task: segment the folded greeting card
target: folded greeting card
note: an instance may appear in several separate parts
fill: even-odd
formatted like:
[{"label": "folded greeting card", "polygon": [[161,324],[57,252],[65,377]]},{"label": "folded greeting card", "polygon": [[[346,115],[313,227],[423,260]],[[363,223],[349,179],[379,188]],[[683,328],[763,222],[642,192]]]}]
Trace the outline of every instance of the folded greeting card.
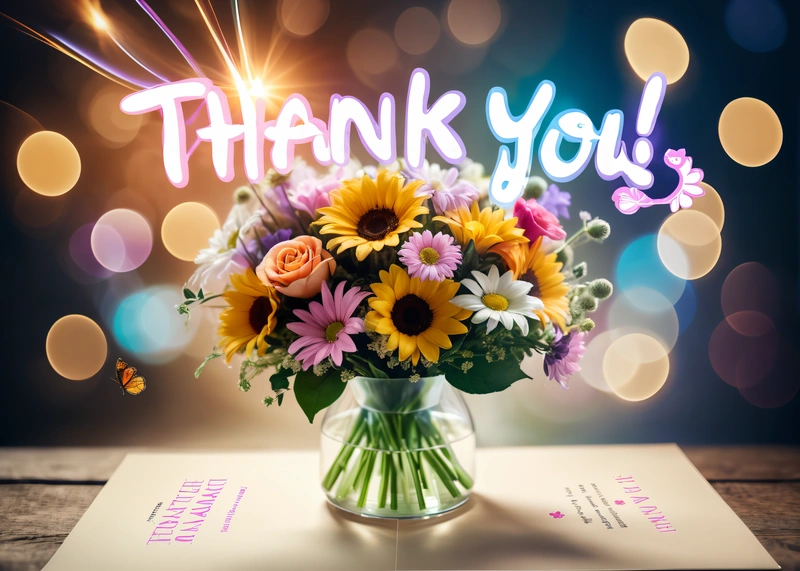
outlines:
[{"label": "folded greeting card", "polygon": [[318,454],[311,452],[260,452],[192,454],[129,454],[45,569],[49,571],[131,570],[350,569],[779,569],[763,547],[675,445],[639,445],[484,449],[478,450],[476,484],[470,501],[460,509],[432,520],[382,521],[352,517],[327,505],[318,485]]}]

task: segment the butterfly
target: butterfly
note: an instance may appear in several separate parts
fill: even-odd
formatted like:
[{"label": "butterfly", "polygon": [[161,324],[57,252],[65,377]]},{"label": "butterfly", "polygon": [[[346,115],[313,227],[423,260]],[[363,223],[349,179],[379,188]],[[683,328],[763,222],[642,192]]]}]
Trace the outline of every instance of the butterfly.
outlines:
[{"label": "butterfly", "polygon": [[144,391],[146,387],[144,376],[137,375],[137,369],[129,365],[119,357],[116,364],[116,377],[115,381],[118,382],[124,393],[133,395],[137,395]]}]

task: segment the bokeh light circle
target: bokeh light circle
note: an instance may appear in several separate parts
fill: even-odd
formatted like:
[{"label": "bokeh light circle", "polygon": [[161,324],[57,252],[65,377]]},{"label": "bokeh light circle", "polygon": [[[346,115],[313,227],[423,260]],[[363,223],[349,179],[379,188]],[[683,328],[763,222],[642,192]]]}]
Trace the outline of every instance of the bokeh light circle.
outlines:
[{"label": "bokeh light circle", "polygon": [[113,273],[98,262],[92,250],[91,243],[91,237],[94,224],[90,223],[78,228],[71,236],[68,247],[70,256],[80,270],[89,275],[98,278],[107,278]]},{"label": "bokeh light circle", "polygon": [[194,202],[187,202],[175,206],[165,217],[162,224],[161,235],[164,245],[169,252],[178,259],[186,261],[193,261],[200,249],[207,247],[209,239],[220,226],[219,221],[214,211],[205,204]]},{"label": "bokeh light circle", "polygon": [[115,88],[104,90],[96,94],[89,104],[88,119],[92,128],[104,138],[115,146],[122,146],[132,141],[136,136],[143,122],[143,115],[129,115],[121,111],[119,104],[125,93]]},{"label": "bokeh light circle", "polygon": [[397,61],[398,57],[397,49],[394,40],[384,31],[372,28],[365,28],[355,33],[350,39],[347,46],[347,58],[350,65],[356,72],[374,75],[384,73],[393,67]]},{"label": "bokeh light circle", "polygon": [[776,0],[731,0],[725,10],[725,26],[732,39],[741,47],[751,52],[768,52],[776,49],[782,45],[787,36],[787,20],[784,10]]},{"label": "bokeh light circle", "polygon": [[186,328],[186,317],[178,314],[175,308],[182,300],[178,290],[170,286],[153,286],[128,295],[113,309],[112,326],[114,335],[120,346],[145,362],[159,364],[168,362],[177,357],[196,334],[200,318],[191,320]]},{"label": "bokeh light circle", "polygon": [[395,39],[400,48],[405,52],[412,55],[419,55],[427,52],[434,47],[440,37],[440,25],[436,16],[428,9],[421,7],[411,7],[404,11],[399,17],[395,25],[394,32]]},{"label": "bokeh light circle", "polygon": [[[653,234],[648,234],[637,239],[628,245],[622,253],[617,263],[615,284],[622,293],[635,305],[641,309],[648,310],[650,299],[638,299],[637,295],[649,290],[653,290],[658,292],[673,304],[679,300],[685,288],[685,281],[667,270],[660,259],[657,236]],[[682,254],[679,250],[673,257],[680,267],[688,267],[688,261],[679,262]]]},{"label": "bokeh light circle", "polygon": [[641,18],[633,22],[627,30],[624,41],[624,50],[627,58],[633,70],[641,79],[646,80],[654,73],[659,72],[663,73],[669,85],[680,79],[688,68],[690,57],[688,46],[679,31],[666,22],[652,18]]},{"label": "bokeh light circle", "polygon": [[705,182],[700,182],[699,186],[705,191],[704,195],[693,199],[692,209],[703,213],[713,220],[721,232],[724,225],[725,217],[725,208],[719,193],[710,185]]},{"label": "bokeh light circle", "polygon": [[152,249],[152,234],[150,226],[145,218],[135,211],[127,209],[115,209],[106,213],[98,219],[92,231],[91,238],[91,248],[98,262],[106,268],[115,272],[128,272],[141,266],[149,255]]},{"label": "bokeh light circle", "polygon": [[714,268],[721,254],[722,242],[718,227],[713,220],[701,212],[692,210],[680,210],[667,218],[660,228],[658,235],[658,253],[664,266],[672,273],[681,279],[692,280],[704,276]]},{"label": "bokeh light circle", "polygon": [[779,152],[783,142],[783,132],[780,120],[775,112],[766,102],[750,97],[744,97],[732,101],[724,108],[719,119],[718,130],[719,138],[723,148],[730,158],[743,166],[758,167],[770,162]]},{"label": "bokeh light circle", "polygon": [[763,314],[751,310],[730,315],[716,327],[709,340],[708,352],[713,369],[722,380],[734,387],[742,388],[754,386],[766,378],[772,371],[775,365],[780,338],[771,320]]},{"label": "bokeh light circle", "polygon": [[499,30],[502,18],[501,8],[497,0],[451,0],[446,9],[446,15],[448,26],[454,37],[461,42],[468,45],[481,45],[491,40]]},{"label": "bokeh light circle", "polygon": [[279,21],[287,31],[298,36],[307,36],[317,31],[324,24],[328,17],[330,12],[330,5],[329,0],[280,0],[277,8]]},{"label": "bokeh light circle", "polygon": [[62,317],[52,325],[46,339],[46,354],[51,365],[58,374],[70,380],[85,380],[95,375],[105,363],[107,355],[107,341],[101,328],[91,319],[83,315],[73,314]]},{"label": "bokeh light circle", "polygon": [[[679,319],[673,306],[666,297],[657,291],[646,288],[636,288],[631,291],[632,296],[616,296],[611,302],[608,312],[608,327],[615,339],[633,333],[641,333],[656,338],[667,351],[671,351],[677,341],[679,333]],[[642,309],[643,300],[648,300],[646,310]],[[637,300],[636,305],[630,300]]]},{"label": "bokeh light circle", "polygon": [[778,280],[771,271],[761,264],[756,262],[748,262],[735,267],[726,278],[721,289],[721,303],[723,312],[726,317],[741,311],[756,311],[771,316],[777,315],[780,305],[780,285]]},{"label": "bokeh light circle", "polygon": [[60,196],[73,188],[79,179],[81,171],[81,162],[79,154],[74,145],[64,136],[58,133],[50,131],[40,131],[29,136],[20,146],[17,156],[17,167],[20,177],[26,186],[37,193],[47,196]]},{"label": "bokeh light circle", "polygon": [[740,394],[750,403],[761,408],[776,408],[787,404],[794,399],[800,390],[800,362],[796,350],[788,344],[781,344],[778,353],[778,357],[772,372],[761,381],[751,386],[739,387]]},{"label": "bokeh light circle", "polygon": [[597,333],[591,332],[591,338],[586,342],[584,355],[580,362],[581,370],[575,375],[583,380],[586,384],[599,391],[609,393],[613,392],[607,382],[604,375],[603,368],[603,361],[606,353],[611,345],[618,337],[617,332],[608,330]]},{"label": "bokeh light circle", "polygon": [[627,401],[636,402],[648,399],[655,395],[665,384],[669,375],[670,366],[668,352],[660,342],[648,335],[640,333],[632,333],[615,340],[609,347],[603,359],[603,372],[609,387],[616,396]]}]

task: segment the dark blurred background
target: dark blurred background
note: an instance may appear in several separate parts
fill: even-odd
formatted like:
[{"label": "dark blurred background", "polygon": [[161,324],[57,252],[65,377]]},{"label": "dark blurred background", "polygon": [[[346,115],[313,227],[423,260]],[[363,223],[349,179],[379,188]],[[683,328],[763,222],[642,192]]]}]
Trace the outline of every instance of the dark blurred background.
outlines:
[{"label": "dark blurred background", "polygon": [[[735,42],[737,21],[726,21],[727,1],[620,2],[502,1],[500,26],[489,42],[473,48],[458,41],[447,27],[447,1],[336,1],[321,29],[304,37],[281,33],[276,2],[251,2],[245,24],[260,45],[277,47],[271,56],[281,98],[295,91],[306,94],[317,116],[327,120],[327,101],[332,93],[356,95],[374,111],[381,92],[393,92],[402,111],[411,69],[424,66],[432,77],[431,99],[452,88],[467,94],[467,108],[452,122],[466,143],[469,157],[493,170],[499,144],[487,128],[484,107],[489,88],[502,85],[510,95],[512,112],[521,113],[540,80],[554,81],[558,95],[544,123],[571,106],[586,111],[598,126],[605,112],[616,107],[626,112],[626,141],[634,138],[633,125],[643,82],[631,69],[622,46],[627,28],[639,17],[661,18],[677,29],[689,45],[690,61],[685,75],[668,89],[654,135],[656,179],[673,180],[659,158],[667,147],[684,147],[721,197],[725,211],[721,256],[709,274],[689,283],[697,309],[679,309],[680,335],[669,356],[670,374],[663,388],[644,402],[626,402],[577,378],[566,393],[545,378],[536,362],[529,367],[535,379],[520,381],[505,393],[470,399],[481,445],[632,442],[725,443],[800,443],[797,352],[800,338],[798,136],[799,93],[795,75],[800,51],[800,6],[795,2],[767,3],[780,9],[764,33],[774,38],[783,25],[785,39],[769,51],[754,52]],[[172,188],[162,170],[159,117],[147,117],[129,138],[123,129],[106,133],[97,117],[98,93],[113,93],[118,101],[128,91],[3,22],[0,38],[2,81],[0,85],[3,277],[3,358],[0,404],[0,445],[119,445],[201,447],[316,447],[319,427],[309,425],[290,396],[281,408],[265,409],[266,379],[257,380],[250,394],[237,391],[236,371],[214,361],[198,380],[192,372],[214,344],[213,319],[195,315],[188,333],[169,309],[195,266],[171,256],[160,241],[160,222],[173,206],[188,200],[209,204],[223,221],[230,207],[233,190],[244,181],[237,143],[237,180],[223,184],[213,173],[208,145],[202,145],[190,161],[191,181],[185,189]],[[741,391],[720,379],[709,361],[709,339],[724,317],[720,299],[724,281],[737,266],[749,262],[761,263],[777,280],[776,311],[771,317],[782,342],[782,357],[759,391]],[[655,233],[669,213],[665,206],[625,216],[616,211],[610,195],[620,182],[603,182],[591,166],[577,180],[561,185],[573,198],[568,231],[579,227],[578,210],[586,210],[612,223],[612,235],[603,245],[591,244],[576,255],[589,260],[590,276],[617,279],[619,272],[636,272],[637,266],[621,260],[629,244]],[[153,230],[153,249],[145,263],[130,273],[92,275],[74,261],[75,232],[113,208],[129,208],[145,216]],[[770,163],[753,169],[734,162],[721,146],[717,127],[723,107],[738,97],[755,97],[771,105],[784,128],[781,150]],[[26,136],[43,128],[65,134],[81,152],[82,174],[76,187],[61,197],[42,197],[23,186],[15,167],[17,149]],[[45,340],[52,324],[66,314],[85,314],[101,326],[108,342],[108,361],[97,375],[85,381],[68,381],[52,370],[45,352]],[[2,12],[37,30],[45,29],[95,53],[106,53],[81,23],[86,5],[76,2],[2,2]],[[134,3],[120,0],[101,4],[110,21],[127,25],[136,46],[177,81],[180,57],[151,29]],[[426,6],[442,23],[436,46],[419,56],[377,40],[394,37],[397,18],[410,6]],[[209,67],[225,68],[209,56],[207,34],[192,1],[151,3],[158,13]],[[138,366],[148,379],[148,390],[139,397],[123,396],[110,379],[118,355]],[[136,345],[135,328],[158,329],[159,347]],[[144,294],[159,303],[126,317]],[[230,6],[217,2],[222,28],[230,25]],[[351,38],[365,28],[386,32],[376,40],[362,34],[354,45]],[[598,335],[607,324],[608,303],[597,313]],[[378,63],[358,54],[373,41]],[[367,162],[362,146],[354,141],[353,152]],[[398,138],[402,133],[402,113],[398,115]],[[542,174],[536,160],[531,174]]]}]

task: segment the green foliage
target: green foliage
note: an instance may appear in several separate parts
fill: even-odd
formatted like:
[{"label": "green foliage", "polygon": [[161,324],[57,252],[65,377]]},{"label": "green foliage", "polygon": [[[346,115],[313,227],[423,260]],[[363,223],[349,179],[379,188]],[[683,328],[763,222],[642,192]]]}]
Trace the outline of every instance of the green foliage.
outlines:
[{"label": "green foliage", "polygon": [[[463,392],[474,394],[486,394],[505,390],[515,382],[528,377],[521,370],[517,361],[513,359],[508,359],[498,362],[489,363],[483,356],[467,360],[463,359],[443,365],[442,369],[449,383]],[[465,365],[472,362],[471,367]]]},{"label": "green foliage", "polygon": [[294,390],[297,401],[310,422],[313,423],[314,418],[318,412],[328,407],[339,398],[347,385],[341,381],[341,371],[332,367],[321,376],[315,375],[311,370],[297,372],[294,383]]},{"label": "green foliage", "polygon": [[215,348],[204,360],[197,368],[194,373],[194,377],[197,378],[201,375],[206,365],[212,360],[223,356],[224,354]]}]

